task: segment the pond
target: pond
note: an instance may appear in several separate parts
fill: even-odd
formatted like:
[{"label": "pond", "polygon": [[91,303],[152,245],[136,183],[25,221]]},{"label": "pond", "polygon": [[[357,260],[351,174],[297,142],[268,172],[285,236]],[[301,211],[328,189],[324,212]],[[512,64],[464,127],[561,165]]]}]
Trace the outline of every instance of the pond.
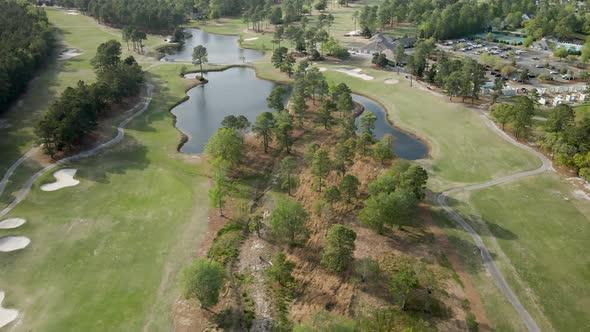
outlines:
[{"label": "pond", "polygon": [[381,139],[386,134],[392,134],[395,138],[394,152],[401,158],[409,160],[414,160],[421,159],[427,156],[428,152],[428,148],[424,143],[413,136],[406,133],[392,126],[387,119],[386,112],[379,104],[368,98],[358,95],[353,95],[353,100],[364,106],[366,111],[373,113],[377,119],[374,132],[377,139]]},{"label": "pond", "polygon": [[[190,99],[174,108],[172,112],[177,118],[176,126],[190,138],[179,150],[186,153],[202,153],[208,140],[221,126],[221,122],[226,115],[245,115],[253,124],[257,115],[266,111],[273,111],[267,107],[266,98],[277,84],[273,82],[256,78],[254,70],[249,68],[231,68],[224,71],[205,73],[205,77],[209,80],[209,83],[190,89],[187,93]],[[194,78],[197,74],[188,74],[186,78]]]},{"label": "pond", "polygon": [[[226,115],[245,115],[252,124],[257,115],[266,111],[273,111],[267,107],[266,99],[277,83],[256,78],[254,70],[249,68],[231,68],[220,72],[209,72],[204,75],[209,80],[207,84],[195,87],[187,92],[189,99],[174,108],[172,112],[177,118],[176,127],[188,136],[188,140],[179,150],[185,153],[201,153],[210,137],[221,127],[221,122]],[[394,150],[401,158],[413,160],[425,157],[427,153],[427,148],[421,141],[389,125],[386,119],[384,110],[380,105],[365,97],[353,95],[353,99],[363,105],[367,111],[371,112],[377,116],[377,121],[375,131],[377,138],[381,138],[385,133],[393,134],[396,138],[396,144]],[[198,74],[187,74],[186,78],[193,78]]]},{"label": "pond", "polygon": [[174,61],[191,62],[193,49],[198,45],[202,45],[207,48],[208,56],[208,62],[211,64],[236,64],[246,62],[250,62],[260,58],[264,55],[264,52],[256,50],[243,49],[238,46],[238,36],[230,36],[211,34],[201,30],[192,28],[188,28],[184,31],[193,35],[185,40],[185,44],[177,51],[162,58],[161,61]]}]

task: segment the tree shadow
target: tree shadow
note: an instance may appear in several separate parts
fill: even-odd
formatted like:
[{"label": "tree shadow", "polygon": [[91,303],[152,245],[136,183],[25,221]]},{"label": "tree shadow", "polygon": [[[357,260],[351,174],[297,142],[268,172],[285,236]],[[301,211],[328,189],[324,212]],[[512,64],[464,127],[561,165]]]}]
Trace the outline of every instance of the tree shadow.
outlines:
[{"label": "tree shadow", "polygon": [[105,184],[110,182],[110,176],[114,174],[125,174],[131,171],[138,170],[144,170],[151,164],[147,156],[148,148],[140,143],[132,136],[126,136],[123,140],[111,148],[84,159],[65,164],[64,167],[78,167],[80,168],[76,175],[78,179],[83,181],[83,179]]},{"label": "tree shadow", "polygon": [[[500,224],[485,220],[479,216],[467,213],[460,212],[466,210],[462,207],[468,208],[467,204],[451,197],[447,197],[446,200],[447,204],[454,210],[482,237],[493,237],[504,240],[517,240],[519,236]],[[448,222],[446,223],[439,223],[439,226],[461,230],[465,231],[464,227],[453,220],[451,218],[445,211],[440,211],[440,213],[444,213]]]}]

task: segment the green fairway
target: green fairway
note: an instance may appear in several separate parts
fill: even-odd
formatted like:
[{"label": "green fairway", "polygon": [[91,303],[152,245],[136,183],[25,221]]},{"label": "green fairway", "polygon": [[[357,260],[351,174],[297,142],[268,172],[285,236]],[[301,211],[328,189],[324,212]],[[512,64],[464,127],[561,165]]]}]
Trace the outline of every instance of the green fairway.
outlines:
[{"label": "green fairway", "polygon": [[154,100],[146,115],[132,122],[124,141],[111,150],[67,166],[79,169],[77,176],[82,184],[50,193],[38,190],[40,183],[53,181],[51,174],[47,174],[34,187],[29,197],[8,215],[26,218],[29,222],[19,229],[1,232],[0,236],[18,234],[31,238],[33,244],[25,250],[3,255],[0,265],[0,283],[7,292],[6,306],[18,308],[25,316],[18,330],[65,331],[119,331],[140,330],[148,321],[152,331],[170,330],[172,304],[178,293],[176,286],[176,273],[191,255],[206,227],[208,211],[206,194],[208,185],[202,163],[196,159],[183,156],[175,152],[178,136],[167,109],[185,95],[186,84],[177,77],[180,68],[173,66],[154,68],[153,79],[159,86],[154,93]]},{"label": "green fairway", "polygon": [[[2,254],[0,262],[0,283],[7,294],[4,306],[19,309],[23,319],[13,326],[19,331],[136,331],[140,330],[165,331],[171,329],[172,305],[179,293],[176,282],[178,269],[187,262],[204,234],[208,221],[206,162],[176,152],[179,136],[168,109],[184,97],[190,83],[180,78],[181,64],[160,64],[152,60],[156,66],[150,66],[149,80],[156,86],[152,103],[147,112],[131,123],[124,140],[110,150],[66,166],[78,169],[77,177],[81,185],[52,192],[39,191],[40,184],[53,181],[52,172],[43,176],[26,199],[6,217],[23,217],[28,223],[17,229],[0,232],[0,236],[16,234],[29,237],[32,242],[25,250]],[[14,140],[3,140],[1,148],[2,171],[24,151],[33,145],[32,127],[42,115],[50,101],[66,87],[81,79],[92,81],[94,76],[89,63],[98,44],[116,37],[114,31],[100,26],[87,17],[70,15],[52,9],[49,13],[50,21],[59,27],[67,45],[84,51],[85,55],[48,67],[32,85],[40,93],[30,93],[23,98],[22,106],[6,115],[12,121],[9,135]],[[30,161],[17,170],[7,191],[17,189],[39,166]]]},{"label": "green fairway", "polygon": [[587,286],[590,275],[590,260],[585,254],[590,236],[588,221],[590,217],[590,205],[587,199],[571,185],[555,174],[545,174],[512,183],[457,196],[459,200],[454,205],[463,215],[468,216],[486,243],[497,256],[496,260],[512,287],[537,321],[542,330],[575,331],[587,330],[590,326],[587,319],[590,315],[590,290]]}]

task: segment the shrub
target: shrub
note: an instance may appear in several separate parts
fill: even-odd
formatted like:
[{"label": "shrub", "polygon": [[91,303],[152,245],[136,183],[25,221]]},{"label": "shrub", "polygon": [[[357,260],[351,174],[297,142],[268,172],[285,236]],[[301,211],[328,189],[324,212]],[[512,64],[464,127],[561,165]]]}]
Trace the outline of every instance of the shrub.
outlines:
[{"label": "shrub", "polygon": [[219,291],[223,285],[224,279],[224,272],[223,268],[220,264],[202,259],[198,259],[181,270],[180,284],[184,298],[196,297],[199,301],[202,307],[208,308],[218,303]]}]

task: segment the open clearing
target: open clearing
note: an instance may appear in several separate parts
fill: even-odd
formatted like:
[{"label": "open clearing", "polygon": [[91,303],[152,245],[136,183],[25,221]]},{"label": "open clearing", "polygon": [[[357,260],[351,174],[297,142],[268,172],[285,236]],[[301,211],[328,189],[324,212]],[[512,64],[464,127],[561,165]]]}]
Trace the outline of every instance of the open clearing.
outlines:
[{"label": "open clearing", "polygon": [[43,191],[55,191],[63,188],[70,187],[78,185],[81,182],[73,178],[78,170],[74,169],[63,169],[56,171],[53,175],[57,181],[41,185],[40,188]]}]

